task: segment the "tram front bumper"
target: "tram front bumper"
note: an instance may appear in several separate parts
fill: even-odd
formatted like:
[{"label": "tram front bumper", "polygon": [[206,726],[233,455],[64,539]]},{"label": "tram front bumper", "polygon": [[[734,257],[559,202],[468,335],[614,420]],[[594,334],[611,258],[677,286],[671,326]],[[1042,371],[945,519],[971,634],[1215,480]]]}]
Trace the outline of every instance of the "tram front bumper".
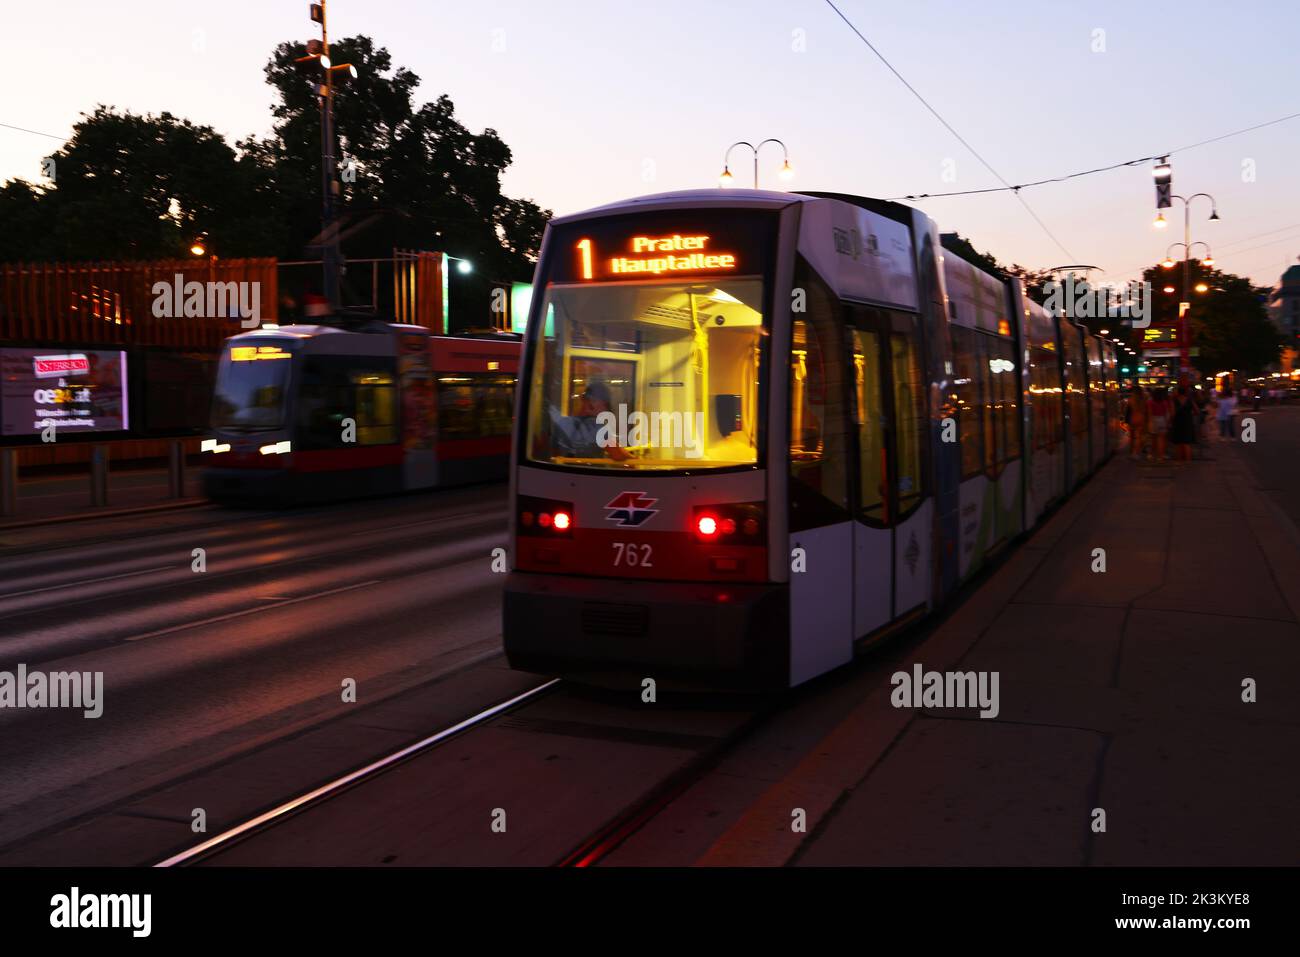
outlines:
[{"label": "tram front bumper", "polygon": [[683,684],[761,690],[789,687],[789,596],[785,584],[742,584],[635,581],[512,572],[506,580],[503,605],[503,639],[509,666],[518,670],[580,678],[585,675],[630,675]]}]

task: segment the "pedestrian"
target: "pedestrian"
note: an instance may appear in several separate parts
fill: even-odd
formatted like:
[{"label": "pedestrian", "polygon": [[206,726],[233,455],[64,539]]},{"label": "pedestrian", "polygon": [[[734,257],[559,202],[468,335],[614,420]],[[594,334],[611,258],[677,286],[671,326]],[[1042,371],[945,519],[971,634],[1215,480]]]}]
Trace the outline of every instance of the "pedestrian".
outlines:
[{"label": "pedestrian", "polygon": [[1148,402],[1146,394],[1142,386],[1136,385],[1130,394],[1126,409],[1126,420],[1129,426],[1130,442],[1130,454],[1132,459],[1136,460],[1140,458],[1146,445],[1148,422]]},{"label": "pedestrian", "polygon": [[1175,392],[1170,429],[1170,436],[1175,450],[1175,461],[1179,464],[1192,461],[1192,445],[1195,440],[1196,424],[1196,408],[1186,385],[1180,385]]},{"label": "pedestrian", "polygon": [[1196,430],[1194,448],[1194,455],[1198,458],[1205,458],[1207,449],[1207,434],[1206,429],[1212,397],[1209,392],[1198,385],[1191,393],[1196,410]]},{"label": "pedestrian", "polygon": [[1151,439],[1153,459],[1158,463],[1163,463],[1166,459],[1171,407],[1166,388],[1162,386],[1154,389],[1153,394],[1148,403],[1148,433]]},{"label": "pedestrian", "polygon": [[1234,421],[1233,417],[1237,401],[1235,396],[1230,389],[1224,388],[1217,397],[1216,408],[1216,417],[1218,422],[1220,438],[1235,439]]}]

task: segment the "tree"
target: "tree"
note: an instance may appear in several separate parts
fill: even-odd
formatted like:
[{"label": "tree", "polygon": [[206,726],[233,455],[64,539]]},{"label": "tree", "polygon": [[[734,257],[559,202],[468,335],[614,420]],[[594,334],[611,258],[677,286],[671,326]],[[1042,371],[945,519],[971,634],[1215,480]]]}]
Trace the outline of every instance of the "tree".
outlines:
[{"label": "tree", "polygon": [[[234,151],[212,127],[198,126],[170,115],[138,115],[101,105],[74,125],[72,137],[53,155],[55,182],[44,189],[16,180],[4,186],[5,223],[10,224],[0,254],[4,259],[143,259],[182,256],[195,239],[204,236],[232,253],[247,238],[243,222],[248,212],[246,174]],[[16,215],[23,228],[15,231],[9,217]]]},{"label": "tree", "polygon": [[[353,256],[384,255],[395,245],[439,250],[474,261],[480,274],[519,280],[530,276],[548,213],[529,200],[514,200],[502,194],[500,179],[512,160],[511,151],[492,128],[474,134],[456,119],[452,101],[445,95],[418,106],[415,97],[421,78],[405,68],[394,67],[389,52],[363,35],[331,43],[332,60],[354,64],[359,74],[334,97],[340,165],[348,163],[354,174],[341,183],[340,215],[354,223],[370,216],[372,223],[349,239],[349,251]],[[306,53],[302,43],[285,43],[277,47],[266,67],[267,81],[279,93],[272,136],[263,141],[246,141],[240,146],[276,184],[284,219],[302,225],[293,239],[301,246],[320,230],[320,120],[314,74],[305,73],[293,62]]]},{"label": "tree", "polygon": [[[1189,317],[1192,345],[1201,351],[1193,363],[1204,373],[1236,369],[1247,375],[1256,375],[1278,360],[1284,340],[1268,318],[1265,306],[1268,288],[1255,286],[1246,278],[1208,267],[1194,259],[1190,266],[1191,291],[1185,298],[1191,303]],[[1143,279],[1151,284],[1153,303],[1153,325],[1173,326],[1177,323],[1179,303],[1182,299],[1182,268],[1181,264],[1171,270],[1157,265],[1145,269]],[[1195,292],[1195,285],[1204,283],[1210,288],[1204,293]],[[1174,288],[1173,294],[1162,291],[1170,285]]]},{"label": "tree", "polygon": [[[72,138],[54,155],[56,178],[48,188],[17,180],[0,187],[0,261],[29,260],[144,259],[184,256],[195,239],[203,236],[222,257],[275,256],[285,259],[316,258],[306,247],[319,235],[321,203],[320,119],[315,76],[301,71],[292,61],[306,52],[303,43],[280,44],[264,70],[277,95],[272,136],[240,140],[233,148],[214,130],[171,115],[138,115],[101,105],[75,125]],[[466,303],[473,314],[486,315],[487,278],[530,278],[549,213],[530,200],[504,196],[500,178],[512,160],[511,151],[492,128],[474,134],[456,119],[452,102],[446,95],[417,106],[418,75],[393,65],[388,51],[362,35],[332,43],[333,61],[354,63],[359,75],[334,98],[340,162],[349,161],[354,175],[340,176],[342,193],[338,211],[347,234],[344,250],[354,258],[387,257],[394,246],[438,250],[475,262],[474,291],[484,306]]]}]

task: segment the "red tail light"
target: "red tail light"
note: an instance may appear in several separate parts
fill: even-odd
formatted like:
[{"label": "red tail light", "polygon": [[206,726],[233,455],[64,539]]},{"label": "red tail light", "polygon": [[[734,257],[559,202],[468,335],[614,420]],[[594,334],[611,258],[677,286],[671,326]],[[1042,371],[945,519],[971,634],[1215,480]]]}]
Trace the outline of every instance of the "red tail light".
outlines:
[{"label": "red tail light", "polygon": [[764,545],[765,531],[765,508],[763,503],[740,503],[695,507],[693,515],[695,532],[703,539],[729,545]]},{"label": "red tail light", "polygon": [[573,503],[522,495],[518,497],[516,532],[520,536],[570,537],[575,521]]}]

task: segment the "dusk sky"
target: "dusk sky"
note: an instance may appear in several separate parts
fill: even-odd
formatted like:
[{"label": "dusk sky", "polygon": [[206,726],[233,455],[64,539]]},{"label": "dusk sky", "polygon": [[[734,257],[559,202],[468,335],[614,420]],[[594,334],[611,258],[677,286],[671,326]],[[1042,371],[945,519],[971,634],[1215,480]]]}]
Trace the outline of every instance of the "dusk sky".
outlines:
[{"label": "dusk sky", "polygon": [[[449,3],[331,0],[331,36],[368,35],[422,78],[421,99],[449,93],[466,127],[496,129],[515,154],[503,188],[562,214],[636,194],[716,185],[725,148],[735,140],[780,137],[789,145],[797,189],[823,189],[883,197],[999,186],[999,181],[916,100],[822,0],[661,0],[636,6],[585,1]],[[1193,239],[1211,242],[1219,268],[1271,285],[1300,252],[1300,117],[1184,152],[1178,148],[1298,112],[1296,53],[1300,8],[1293,0],[1165,3],[939,2],[880,3],[842,0],[839,7],[945,119],[1009,182],[1019,183],[1172,151],[1175,193],[1214,193],[1223,221],[1207,224],[1208,205],[1194,207]],[[139,112],[172,112],[236,138],[269,130],[271,93],[261,71],[275,43],[314,35],[305,0],[227,0],[221,4],[156,0],[37,3],[4,0],[0,13],[10,84],[0,107],[0,123],[65,137],[80,113],[102,103]],[[1106,280],[1125,281],[1182,237],[1180,206],[1166,231],[1156,232],[1149,162],[1022,193],[1060,242],[1053,242],[1009,192],[920,202],[945,230],[957,230],[1001,260],[1038,268],[1073,262],[1099,265]],[[0,126],[0,178],[40,178],[40,161],[60,141]],[[777,187],[778,148],[762,157],[763,184]],[[748,183],[750,156],[737,150],[732,171]]]}]

